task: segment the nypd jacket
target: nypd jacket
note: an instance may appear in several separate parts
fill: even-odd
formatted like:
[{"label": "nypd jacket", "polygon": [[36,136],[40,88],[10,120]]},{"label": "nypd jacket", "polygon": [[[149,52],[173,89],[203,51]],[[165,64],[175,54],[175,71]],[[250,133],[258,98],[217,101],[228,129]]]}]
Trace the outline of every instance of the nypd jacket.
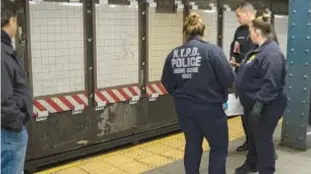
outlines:
[{"label": "nypd jacket", "polygon": [[7,34],[3,31],[1,31],[1,127],[15,131],[21,131],[24,125],[27,123],[31,116],[32,112],[32,98],[28,87],[26,74],[20,59],[16,55],[16,53],[12,47],[11,40]]},{"label": "nypd jacket", "polygon": [[161,81],[167,91],[178,101],[190,101],[191,103],[204,104],[222,104],[227,100],[228,92],[228,88],[232,87],[234,79],[234,74],[231,67],[222,50],[218,47],[212,44],[203,41],[197,36],[183,45],[172,50],[166,58]]},{"label": "nypd jacket", "polygon": [[267,40],[263,45],[254,47],[248,54],[243,62],[240,67],[235,83],[237,92],[240,98],[241,104],[245,107],[251,107],[257,100],[262,103],[267,104],[271,102],[278,96],[283,93],[284,87],[286,82],[286,76],[287,72],[285,59],[278,45],[275,41]]}]

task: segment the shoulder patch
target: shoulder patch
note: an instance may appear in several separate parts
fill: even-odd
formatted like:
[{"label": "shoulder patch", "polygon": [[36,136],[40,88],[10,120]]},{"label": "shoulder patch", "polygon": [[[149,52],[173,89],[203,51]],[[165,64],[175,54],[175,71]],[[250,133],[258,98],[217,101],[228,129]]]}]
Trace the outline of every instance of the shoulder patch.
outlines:
[{"label": "shoulder patch", "polygon": [[252,55],[246,63],[247,63],[247,64],[252,62],[256,57],[256,55]]}]

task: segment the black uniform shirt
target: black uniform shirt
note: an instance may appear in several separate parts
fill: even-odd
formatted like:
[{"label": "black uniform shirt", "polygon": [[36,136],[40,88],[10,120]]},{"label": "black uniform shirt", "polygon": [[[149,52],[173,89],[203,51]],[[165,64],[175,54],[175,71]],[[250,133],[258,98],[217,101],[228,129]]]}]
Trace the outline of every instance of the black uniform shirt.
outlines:
[{"label": "black uniform shirt", "polygon": [[230,47],[230,60],[233,56],[235,58],[237,63],[241,63],[245,56],[254,46],[249,36],[249,29],[248,25],[242,25],[238,27],[234,35],[234,37]]}]

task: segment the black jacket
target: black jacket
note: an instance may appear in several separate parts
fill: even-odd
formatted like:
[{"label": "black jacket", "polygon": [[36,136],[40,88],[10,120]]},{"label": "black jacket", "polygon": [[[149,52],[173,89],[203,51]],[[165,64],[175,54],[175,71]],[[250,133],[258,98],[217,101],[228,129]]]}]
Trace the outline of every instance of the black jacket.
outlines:
[{"label": "black jacket", "polygon": [[26,73],[20,59],[16,56],[16,52],[14,50],[12,46],[10,38],[5,31],[1,31],[1,127],[15,131],[21,131],[24,126],[30,118],[32,114],[32,96],[29,89],[27,81]]},{"label": "black jacket", "polygon": [[240,98],[241,104],[245,107],[251,107],[256,101],[260,101],[261,103],[268,104],[281,94],[283,94],[286,80],[286,76],[287,72],[285,58],[278,45],[275,41],[267,40],[263,45],[254,47],[247,55],[245,61],[241,64],[235,83],[237,92]]},{"label": "black jacket", "polygon": [[165,63],[161,82],[169,93],[174,97],[175,101],[188,101],[194,104],[222,104],[227,100],[228,94],[228,88],[232,87],[234,79],[234,74],[231,67],[222,50],[215,45],[203,41],[197,36],[185,44],[174,49],[171,52],[167,57]]}]

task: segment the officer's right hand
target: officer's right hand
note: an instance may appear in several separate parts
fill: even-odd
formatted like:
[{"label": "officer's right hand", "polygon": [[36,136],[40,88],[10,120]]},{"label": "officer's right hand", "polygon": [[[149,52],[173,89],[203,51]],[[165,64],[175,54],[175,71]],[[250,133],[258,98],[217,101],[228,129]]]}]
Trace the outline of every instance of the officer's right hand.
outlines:
[{"label": "officer's right hand", "polygon": [[231,57],[230,64],[234,67],[239,67],[240,64],[235,61],[237,60],[233,57]]}]

